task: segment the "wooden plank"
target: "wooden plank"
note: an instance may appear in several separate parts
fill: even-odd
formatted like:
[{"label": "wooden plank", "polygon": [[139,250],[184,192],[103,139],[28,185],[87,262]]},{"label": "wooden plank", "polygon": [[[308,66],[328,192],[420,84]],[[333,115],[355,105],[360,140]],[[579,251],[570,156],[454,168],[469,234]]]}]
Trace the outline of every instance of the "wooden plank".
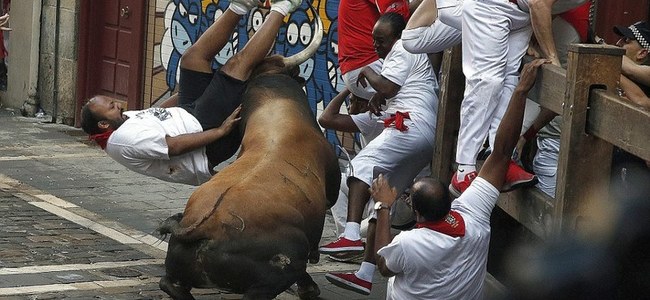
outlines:
[{"label": "wooden plank", "polygon": [[603,86],[610,90],[615,90],[621,69],[621,57],[625,50],[614,46],[592,45],[573,45],[569,47],[567,74],[567,83],[565,95],[560,152],[558,165],[556,201],[553,214],[552,235],[566,232],[585,231],[598,221],[592,219],[590,208],[602,201],[607,201],[608,193],[610,166],[612,151],[612,145],[601,139],[586,133],[586,126],[589,109],[589,98],[591,88],[596,85]]},{"label": "wooden plank", "polygon": [[460,119],[460,106],[463,99],[465,80],[462,70],[462,56],[461,45],[445,50],[443,58],[442,71],[440,83],[440,93],[437,117],[436,137],[432,162],[432,176],[445,184],[449,184],[452,173],[452,165],[455,160],[455,140],[458,134]]},{"label": "wooden plank", "polygon": [[[566,87],[566,70],[560,67],[553,65],[544,65],[541,72],[538,76],[536,83],[529,93],[528,98],[558,114],[562,114],[564,99],[564,94]],[[533,60],[529,58],[528,60]]]},{"label": "wooden plank", "polygon": [[650,111],[645,110],[634,105],[622,99],[616,95],[610,92],[602,90],[595,90],[591,92],[590,103],[590,107],[587,129],[587,133],[592,134],[630,153],[646,160],[650,160]]},{"label": "wooden plank", "polygon": [[522,225],[539,237],[543,239],[549,238],[552,233],[552,219],[554,211],[554,199],[547,195],[537,188],[515,190],[508,193],[502,193],[497,203],[497,205]]}]

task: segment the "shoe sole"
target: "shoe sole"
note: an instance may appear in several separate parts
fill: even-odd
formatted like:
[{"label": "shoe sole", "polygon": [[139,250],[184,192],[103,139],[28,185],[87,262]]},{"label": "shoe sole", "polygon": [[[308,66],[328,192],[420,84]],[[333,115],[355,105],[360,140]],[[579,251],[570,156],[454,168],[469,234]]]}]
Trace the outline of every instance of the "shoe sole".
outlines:
[{"label": "shoe sole", "polygon": [[363,259],[364,255],[363,256],[363,252],[357,253],[359,254],[354,253],[344,257],[338,257],[334,255],[327,255],[327,258],[333,261],[347,263],[359,263],[358,259],[359,260]]},{"label": "shoe sole", "polygon": [[451,195],[457,198],[461,196],[459,195],[463,194],[455,188],[452,184],[449,184],[449,185],[448,189]]},{"label": "shoe sole", "polygon": [[319,252],[323,254],[338,254],[348,252],[352,252],[354,253],[359,252],[363,252],[365,247],[361,246],[352,246],[350,247],[329,248],[319,248]]},{"label": "shoe sole", "polygon": [[364,295],[370,295],[370,290],[366,288],[360,286],[356,284],[342,279],[337,277],[331,276],[330,274],[326,274],[325,277],[327,281],[338,287],[358,293]]},{"label": "shoe sole", "polygon": [[535,186],[539,181],[537,177],[533,176],[532,180],[527,180],[515,182],[510,184],[503,187],[501,191],[503,193],[512,191],[516,189],[522,188],[531,187]]}]

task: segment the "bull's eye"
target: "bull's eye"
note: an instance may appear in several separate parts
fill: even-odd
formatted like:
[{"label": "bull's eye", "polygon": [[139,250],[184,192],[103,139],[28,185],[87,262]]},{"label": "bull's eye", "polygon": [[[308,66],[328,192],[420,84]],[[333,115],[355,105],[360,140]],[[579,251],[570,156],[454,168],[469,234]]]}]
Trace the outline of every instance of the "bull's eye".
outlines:
[{"label": "bull's eye", "polygon": [[287,27],[287,35],[286,33],[288,43],[293,46],[298,42],[300,32],[296,23],[290,23]]},{"label": "bull's eye", "polygon": [[310,24],[306,23],[303,23],[300,29],[300,40],[303,45],[307,45],[311,42],[312,34],[312,30]]}]

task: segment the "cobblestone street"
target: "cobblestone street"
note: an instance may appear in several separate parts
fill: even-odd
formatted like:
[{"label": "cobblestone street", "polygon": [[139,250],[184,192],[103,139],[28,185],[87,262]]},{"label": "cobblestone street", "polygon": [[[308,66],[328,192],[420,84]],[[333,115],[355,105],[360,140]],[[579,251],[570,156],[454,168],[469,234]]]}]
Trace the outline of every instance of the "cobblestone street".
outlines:
[{"label": "cobblestone street", "polygon": [[[194,187],[167,183],[129,171],[107,157],[101,149],[90,142],[81,130],[63,125],[46,123],[44,119],[18,117],[13,111],[3,109],[0,113],[0,250],[0,299],[170,299],[157,287],[160,276],[164,274],[164,260],[167,243],[153,233],[159,222],[173,214],[181,212]],[[325,281],[324,274],[330,271],[356,270],[359,265],[335,263],[322,256],[320,262],[307,268],[321,288],[321,299],[385,299],[385,279],[376,273],[372,294],[368,297],[345,291]],[[196,299],[238,299],[242,297],[208,289],[193,289]],[[328,214],[322,242],[334,240],[334,226]],[[280,295],[277,299],[298,299],[289,291]]]}]

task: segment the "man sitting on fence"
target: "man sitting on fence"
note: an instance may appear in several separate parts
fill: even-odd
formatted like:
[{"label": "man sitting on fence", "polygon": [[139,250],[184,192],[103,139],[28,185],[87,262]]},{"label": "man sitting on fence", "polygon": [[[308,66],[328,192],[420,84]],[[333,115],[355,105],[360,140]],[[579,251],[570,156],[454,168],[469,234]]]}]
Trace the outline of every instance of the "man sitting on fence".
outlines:
[{"label": "man sitting on fence", "polygon": [[[349,202],[346,227],[342,237],[336,241],[323,246],[318,250],[324,254],[334,254],[355,251],[365,251],[360,234],[360,223],[363,210],[370,198],[369,188],[374,178],[380,173],[385,173],[391,183],[396,186],[400,193],[410,185],[421,170],[430,162],[433,152],[437,107],[438,101],[435,91],[437,83],[432,67],[426,54],[411,54],[402,47],[400,36],[405,24],[403,17],[395,13],[386,13],[378,20],[373,30],[376,51],[381,58],[385,58],[381,73],[377,75],[372,68],[367,67],[362,70],[357,82],[364,85],[369,83],[378,91],[374,99],[386,100],[384,128],[381,134],[360,151],[358,155],[351,161],[353,172],[348,178],[349,194]],[[369,222],[364,261],[359,272],[354,274],[330,273],[325,276],[331,282],[363,294],[369,294],[375,269],[374,260],[374,222]]]},{"label": "man sitting on fence", "polygon": [[178,107],[164,108],[150,108],[145,110],[124,112],[120,104],[106,97],[98,96],[91,99],[82,111],[82,128],[105,149],[108,155],[131,170],[167,181],[195,185],[199,185],[211,178],[215,166],[235,154],[241,142],[241,133],[235,128],[238,120],[240,97],[244,90],[248,79],[262,72],[284,70],[283,58],[279,56],[267,57],[285,17],[300,5],[301,0],[282,0],[272,1],[270,12],[260,28],[242,50],[229,59],[217,72],[211,69],[213,59],[226,43],[243,15],[259,4],[259,0],[233,0],[230,6],[182,56],[178,100]]}]

